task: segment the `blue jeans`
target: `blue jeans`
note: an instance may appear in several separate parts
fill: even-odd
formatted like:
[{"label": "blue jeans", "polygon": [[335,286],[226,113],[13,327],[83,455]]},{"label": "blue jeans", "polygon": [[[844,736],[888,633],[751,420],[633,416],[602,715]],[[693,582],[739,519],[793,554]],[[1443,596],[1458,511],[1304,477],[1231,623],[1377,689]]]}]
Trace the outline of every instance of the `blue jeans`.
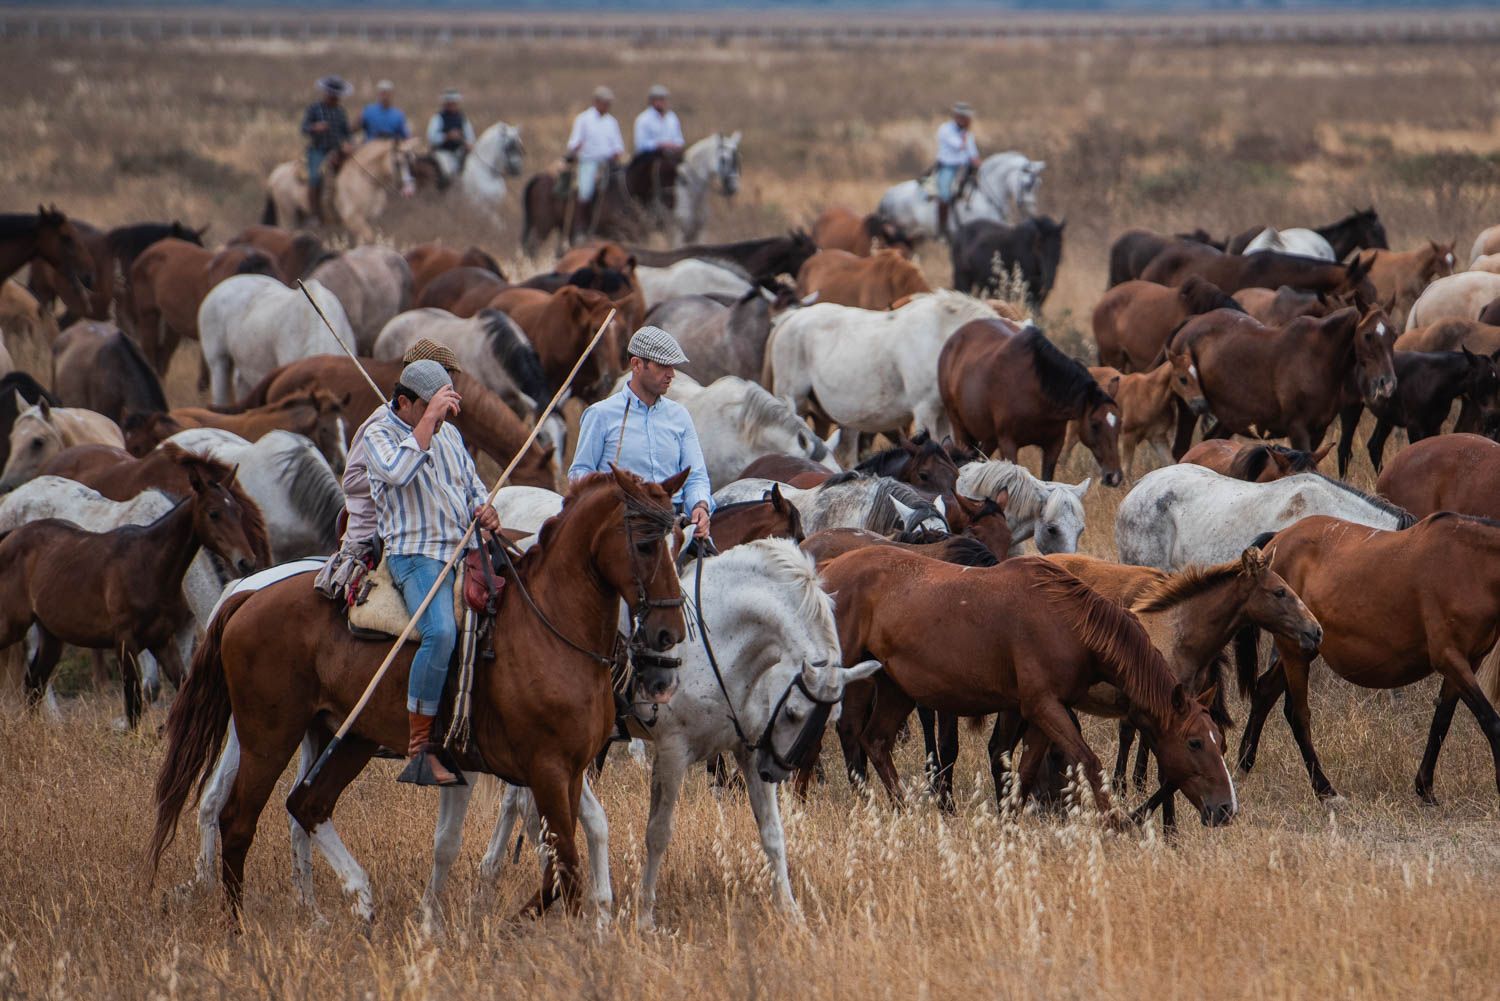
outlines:
[{"label": "blue jeans", "polygon": [[[409,678],[407,707],[409,712],[432,716],[436,716],[451,657],[458,637],[451,586],[454,574],[450,572],[445,586],[434,598],[417,623],[422,638],[414,658]],[[444,566],[443,561],[424,556],[391,554],[387,556],[388,567],[409,613],[419,606]]]},{"label": "blue jeans", "polygon": [[938,165],[936,179],[939,199],[947,204],[952,202],[954,191],[954,182],[961,167],[954,165]]},{"label": "blue jeans", "polygon": [[306,152],[306,157],[309,183],[315,186],[321,184],[321,166],[331,151],[309,148]]}]

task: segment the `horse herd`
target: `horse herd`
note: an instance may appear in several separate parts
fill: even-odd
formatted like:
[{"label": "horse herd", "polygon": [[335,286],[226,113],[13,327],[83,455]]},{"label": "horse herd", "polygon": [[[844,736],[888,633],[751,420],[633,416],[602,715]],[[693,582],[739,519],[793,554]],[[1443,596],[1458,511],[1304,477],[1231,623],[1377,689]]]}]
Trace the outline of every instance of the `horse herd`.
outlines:
[{"label": "horse herd", "polygon": [[[1280,700],[1318,799],[1338,799],[1314,749],[1307,679],[1316,656],[1354,685],[1394,689],[1438,673],[1443,681],[1414,789],[1432,803],[1438,754],[1459,700],[1476,716],[1500,767],[1500,586],[1500,423],[1500,275],[1484,270],[1500,230],[1480,234],[1470,271],[1458,272],[1451,243],[1392,253],[1373,209],[1316,230],[1256,230],[1224,240],[1128,231],[1111,248],[1110,285],[1092,315],[1098,366],[1071,358],[1033,320],[1061,256],[1061,223],[961,219],[950,234],[956,289],[933,288],[908,256],[922,234],[888,199],[869,217],[832,207],[809,232],[662,250],[598,240],[567,250],[551,271],[514,281],[483,248],[362,246],[335,254],[313,234],[257,224],[213,250],[181,222],[95,229],[54,210],[0,218],[0,269],[28,269],[36,336],[51,343],[50,389],[22,371],[0,381],[5,466],[0,474],[0,637],[32,703],[42,702],[65,644],[119,656],[128,726],[138,722],[165,678],[180,687],[167,719],[150,859],[154,870],[197,789],[200,882],[220,880],[236,913],[258,817],[299,747],[306,776],[387,648],[352,636],[306,576],[334,546],[348,436],[380,400],[334,338],[389,392],[408,346],[422,336],[450,345],[460,360],[458,426],[473,449],[505,464],[597,329],[605,334],[571,389],[586,404],[619,388],[627,334],[644,321],[671,330],[690,357],[669,392],[694,415],[715,495],[714,556],[686,542],[669,506],[677,480],[655,485],[618,470],[557,489],[568,427],[551,421],[495,501],[524,554],[495,565],[515,585],[486,640],[495,658],[475,678],[472,740],[454,750],[465,771],[500,776],[509,786],[481,873],[495,876],[518,820],[529,824],[544,872],[532,909],[581,899],[585,883],[573,832],[586,832],[594,902],[609,913],[608,828],[589,771],[615,729],[610,654],[622,629],[642,653],[630,729],[655,745],[639,920],[647,926],[686,771],[727,756],[738,763],[782,906],[795,910],[776,784],[810,795],[828,722],[854,782],[873,771],[896,803],[907,795],[893,750],[914,709],[923,723],[931,791],[950,810],[961,717],[996,716],[987,750],[999,798],[1014,774],[1021,796],[1056,796],[1062,766],[1078,765],[1106,822],[1120,828],[1158,806],[1170,825],[1179,792],[1208,826],[1230,822],[1241,806],[1230,765],[1251,769],[1267,715]],[[401,700],[410,647],[328,763],[290,799],[296,889],[310,906],[313,847],[334,867],[357,915],[374,915],[369,880],[332,825],[338,796],[375,755],[405,746]],[[1113,526],[1119,563],[1078,554],[1092,482],[1054,482],[1059,462],[1081,441],[1106,488],[1127,489]],[[1124,792],[1137,735],[1136,787],[1157,761],[1157,789],[1132,816],[1120,812],[1078,713],[1120,721],[1113,792]],[[442,789],[425,911],[436,918],[473,786]],[[197,340],[209,406],[168,406],[161,377],[182,340]],[[1012,303],[1004,253],[970,246],[979,221],[1051,269]],[[1376,494],[1343,481],[1363,410],[1373,412]],[[1228,761],[1231,684],[1250,704],[1235,762]],[[1011,210],[1035,211],[1035,168],[1010,196]],[[1338,478],[1318,472],[1338,417]],[[1145,444],[1165,463],[1137,477],[1134,460]],[[1383,449],[1396,426],[1412,441],[1387,463]],[[1040,477],[1016,463],[1026,446],[1041,449]]]}]

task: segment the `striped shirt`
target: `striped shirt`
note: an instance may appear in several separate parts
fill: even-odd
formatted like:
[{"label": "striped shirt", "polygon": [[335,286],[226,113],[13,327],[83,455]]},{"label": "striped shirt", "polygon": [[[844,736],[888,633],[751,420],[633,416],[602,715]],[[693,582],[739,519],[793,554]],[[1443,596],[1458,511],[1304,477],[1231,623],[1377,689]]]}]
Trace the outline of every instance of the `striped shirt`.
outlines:
[{"label": "striped shirt", "polygon": [[[372,422],[363,436],[368,456],[368,475],[377,515],[379,532],[388,554],[425,556],[445,561],[452,555],[472,519],[473,511],[485,501],[488,490],[480,479],[456,427],[445,421],[424,451],[418,444],[410,428],[387,404],[382,419]],[[470,547],[478,544],[471,538]]]}]

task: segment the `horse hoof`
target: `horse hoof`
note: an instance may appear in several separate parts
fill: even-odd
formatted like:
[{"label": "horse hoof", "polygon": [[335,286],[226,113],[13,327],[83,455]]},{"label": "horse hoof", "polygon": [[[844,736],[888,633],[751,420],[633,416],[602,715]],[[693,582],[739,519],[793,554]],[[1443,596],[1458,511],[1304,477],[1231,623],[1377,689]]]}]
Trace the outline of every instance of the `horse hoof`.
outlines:
[{"label": "horse hoof", "polygon": [[1349,805],[1349,801],[1344,797],[1335,793],[1330,795],[1320,796],[1320,803],[1331,812],[1341,812]]},{"label": "horse hoof", "polygon": [[112,719],[110,725],[111,729],[117,732],[129,732],[132,728],[127,718],[123,716]]}]

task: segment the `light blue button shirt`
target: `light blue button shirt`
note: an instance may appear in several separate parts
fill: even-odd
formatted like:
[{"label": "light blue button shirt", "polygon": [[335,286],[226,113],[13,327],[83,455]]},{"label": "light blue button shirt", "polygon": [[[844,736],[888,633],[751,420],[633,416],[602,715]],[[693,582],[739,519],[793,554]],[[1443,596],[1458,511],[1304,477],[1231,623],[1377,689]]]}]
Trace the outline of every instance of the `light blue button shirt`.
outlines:
[{"label": "light blue button shirt", "polygon": [[683,511],[690,511],[702,501],[712,513],[714,506],[700,443],[689,412],[677,402],[663,397],[648,408],[627,386],[620,392],[586,408],[581,421],[578,444],[568,474],[570,481],[591,473],[608,471],[611,463],[651,481],[660,482],[688,467],[691,471],[685,484],[673,499]]}]

